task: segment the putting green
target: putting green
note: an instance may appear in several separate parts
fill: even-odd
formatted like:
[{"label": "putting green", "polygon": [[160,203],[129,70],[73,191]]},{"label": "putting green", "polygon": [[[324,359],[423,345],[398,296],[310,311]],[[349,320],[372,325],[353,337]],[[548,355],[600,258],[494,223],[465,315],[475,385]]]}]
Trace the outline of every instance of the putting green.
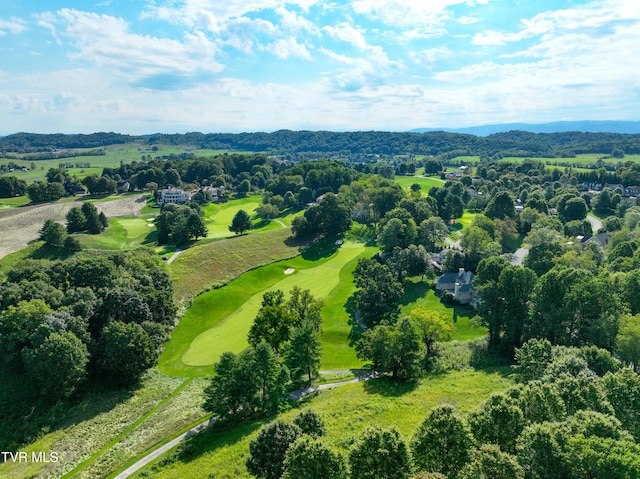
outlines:
[{"label": "putting green", "polygon": [[205,366],[214,364],[223,352],[228,351],[238,353],[248,347],[247,336],[252,323],[260,307],[264,292],[270,290],[281,289],[286,293],[294,286],[298,286],[303,289],[309,289],[316,298],[326,298],[340,282],[340,270],[365,250],[364,245],[359,243],[345,242],[334,257],[319,266],[296,271],[292,274],[285,276],[283,268],[283,279],[267,289],[255,294],[246,301],[243,306],[228,316],[214,327],[202,333],[194,339],[182,357],[183,364],[190,366]]}]

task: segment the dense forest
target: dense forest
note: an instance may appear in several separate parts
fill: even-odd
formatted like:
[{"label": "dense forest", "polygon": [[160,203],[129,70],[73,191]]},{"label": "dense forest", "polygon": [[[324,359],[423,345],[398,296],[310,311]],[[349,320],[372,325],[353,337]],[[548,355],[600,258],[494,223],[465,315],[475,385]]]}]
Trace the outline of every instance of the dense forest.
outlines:
[{"label": "dense forest", "polygon": [[441,155],[445,154],[493,156],[499,153],[505,156],[532,157],[569,157],[582,153],[596,153],[609,154],[616,148],[628,154],[640,154],[640,135],[627,134],[570,132],[541,134],[519,131],[492,134],[486,137],[444,132],[429,132],[423,133],[370,131],[359,132],[299,131],[280,130],[272,133],[215,133],[157,134],[141,136],[134,136],[112,133],[74,134],[76,135],[19,133],[0,138],[0,153],[31,153],[51,151],[62,148],[97,148],[108,145],[135,142],[146,145],[175,145],[204,149],[262,152],[285,155],[294,155],[315,153],[330,154],[339,154],[343,156],[376,154],[389,155],[411,154],[426,155]]}]

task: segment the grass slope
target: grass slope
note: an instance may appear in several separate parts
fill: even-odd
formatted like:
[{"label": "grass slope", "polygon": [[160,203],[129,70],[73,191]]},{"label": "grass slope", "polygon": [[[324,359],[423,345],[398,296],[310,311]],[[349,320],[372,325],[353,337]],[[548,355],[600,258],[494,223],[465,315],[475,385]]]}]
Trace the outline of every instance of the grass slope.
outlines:
[{"label": "grass slope", "polygon": [[200,244],[183,252],[168,266],[168,270],[174,283],[174,288],[176,301],[180,302],[214,285],[227,282],[246,271],[268,263],[297,255],[302,243],[290,239],[291,233],[289,229],[282,228],[257,234],[253,233],[230,238],[226,240],[207,244]]},{"label": "grass slope", "polygon": [[409,176],[408,176],[396,176],[394,181],[402,186],[405,190],[409,191],[412,184],[416,183],[420,185],[423,196],[427,195],[430,188],[434,186],[442,188],[444,186],[444,182],[438,177]]},{"label": "grass slope", "polygon": [[[318,396],[303,402],[303,406],[312,408],[322,416],[327,426],[327,440],[331,444],[345,452],[365,427],[375,424],[383,427],[396,426],[407,440],[431,409],[439,404],[452,404],[465,414],[495,391],[504,390],[513,383],[506,377],[508,369],[501,370],[453,372],[445,375],[428,377],[416,386],[392,383],[385,380],[373,380],[366,383],[353,384],[322,392]],[[156,479],[180,479],[186,477],[201,477],[204,470],[208,471],[217,479],[246,479],[250,478],[245,466],[250,442],[267,419],[259,419],[234,425],[217,425],[193,437],[183,450],[169,455],[158,464],[141,471],[136,477],[152,477]],[[279,416],[284,420],[290,421],[300,410],[295,409]]]}]

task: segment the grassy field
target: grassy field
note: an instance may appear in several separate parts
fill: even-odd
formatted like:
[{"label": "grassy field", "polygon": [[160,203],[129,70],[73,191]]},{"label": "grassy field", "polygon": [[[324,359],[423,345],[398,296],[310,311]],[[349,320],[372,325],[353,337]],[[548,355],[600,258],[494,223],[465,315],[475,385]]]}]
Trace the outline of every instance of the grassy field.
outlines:
[{"label": "grassy field", "polygon": [[[20,168],[30,168],[32,162],[36,165],[36,169],[24,172],[20,170],[10,173],[30,183],[37,180],[45,180],[47,171],[51,168],[58,168],[59,164],[64,163],[74,164],[79,163],[89,163],[89,168],[68,168],[69,175],[83,178],[92,174],[100,175],[104,167],[119,167],[121,163],[128,164],[134,161],[141,162],[143,156],[151,155],[152,158],[173,154],[181,154],[185,152],[184,148],[160,147],[155,150],[151,148],[141,148],[134,144],[106,146],[106,154],[102,156],[79,156],[71,158],[64,158],[45,160],[18,160],[6,158],[0,158],[0,165],[14,163]],[[212,156],[224,153],[218,150],[190,150],[197,156]],[[88,149],[75,149],[69,151],[77,151],[81,153]]]},{"label": "grassy field", "polygon": [[[365,427],[376,424],[382,427],[396,426],[407,440],[411,436],[419,424],[432,408],[441,404],[452,404],[465,414],[495,391],[503,390],[512,384],[508,377],[509,369],[498,370],[454,372],[440,376],[432,376],[422,380],[418,385],[395,384],[384,380],[373,380],[366,383],[352,384],[326,391],[303,402],[302,407],[310,407],[323,416],[327,429],[327,441],[345,453]],[[164,479],[180,479],[186,477],[201,477],[203,471],[209,471],[217,479],[246,479],[250,478],[245,466],[249,445],[267,419],[259,419],[234,425],[217,425],[193,437],[182,450],[169,455],[157,464],[142,471],[135,477],[150,477]],[[284,420],[291,420],[300,410],[296,408],[278,416]]]},{"label": "grassy field", "polygon": [[13,208],[17,207],[24,206],[30,203],[30,199],[26,196],[18,196],[20,197],[6,198],[0,198],[0,209],[5,208]]},{"label": "grassy field", "polygon": [[[204,382],[199,381],[186,388],[170,402],[165,400],[183,383],[184,379],[167,377],[151,370],[142,386],[132,390],[98,391],[87,394],[81,402],[71,405],[60,414],[61,419],[45,434],[24,449],[30,456],[32,452],[58,452],[59,458],[58,463],[8,462],[0,465],[0,477],[60,477],[83,463],[87,472],[73,477],[97,478],[106,476],[111,467],[116,467],[132,456],[143,451],[177,429],[183,428],[204,414],[200,407]],[[111,450],[115,440],[129,446]]]},{"label": "grassy field", "polygon": [[416,183],[420,185],[422,189],[422,193],[425,197],[427,195],[430,188],[434,186],[439,187],[444,187],[444,182],[438,177],[429,177],[407,176],[395,176],[395,182],[401,185],[404,189],[409,190],[412,184]]},{"label": "grassy field", "polygon": [[260,233],[252,233],[230,238],[226,240],[205,244],[199,244],[183,252],[167,267],[174,284],[174,296],[177,302],[181,302],[217,284],[219,285],[227,282],[244,272],[272,262],[292,257],[299,254],[299,248],[304,244],[290,238],[291,233],[289,229],[282,228]]},{"label": "grassy field", "polygon": [[[251,271],[241,276],[223,288],[212,290],[195,298],[191,306],[174,331],[171,339],[167,344],[159,362],[159,368],[164,374],[195,376],[210,374],[212,364],[223,351],[230,350],[238,352],[246,347],[246,334],[257,311],[264,291],[270,288],[278,288],[288,291],[294,284],[309,290],[318,297],[326,297],[340,281],[340,270],[347,264],[366,250],[363,244],[347,243],[338,250],[335,245],[324,242],[314,246],[302,256],[271,264]],[[296,273],[285,276],[284,271],[292,267]]]},{"label": "grassy field", "polygon": [[[573,158],[562,158],[548,157],[534,158],[512,157],[505,157],[498,161],[516,163],[520,163],[527,159],[535,160],[544,162],[549,168],[565,168],[557,164],[566,164],[577,165],[578,170],[582,164],[585,167],[595,165],[600,158],[605,165],[617,166],[618,163],[627,161],[640,162],[640,155],[625,155],[623,159],[611,158],[606,158],[607,155],[596,153],[590,153],[586,154],[580,154]],[[470,164],[477,164],[479,161],[479,156],[460,156],[453,159],[455,161]],[[590,171],[586,167],[583,171]]]}]

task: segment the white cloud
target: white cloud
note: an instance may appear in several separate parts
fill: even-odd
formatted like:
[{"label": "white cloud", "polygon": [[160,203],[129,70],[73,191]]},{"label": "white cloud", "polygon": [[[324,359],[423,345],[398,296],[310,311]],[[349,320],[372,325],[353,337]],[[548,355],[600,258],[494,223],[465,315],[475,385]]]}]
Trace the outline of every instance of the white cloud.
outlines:
[{"label": "white cloud", "polygon": [[465,3],[465,0],[431,0],[427,1],[403,0],[355,0],[352,5],[354,12],[366,15],[371,18],[378,19],[389,25],[405,27],[412,25],[439,25],[445,20],[451,18],[451,14],[447,9],[452,6]]},{"label": "white cloud", "polygon": [[12,17],[8,20],[0,18],[0,37],[8,34],[19,34],[27,30],[24,21],[16,17]]},{"label": "white cloud", "polygon": [[436,63],[440,60],[450,58],[455,54],[449,48],[445,47],[436,47],[428,49],[418,52],[411,52],[409,56],[412,60],[425,67],[429,68],[433,68]]},{"label": "white cloud", "polygon": [[129,26],[124,20],[110,16],[67,9],[57,12],[58,21],[62,26],[64,37],[71,39],[78,51],[70,55],[74,59],[97,65],[141,85],[155,76],[165,83],[165,87],[170,87],[172,77],[185,80],[205,74],[213,74],[221,71],[224,67],[216,59],[217,47],[201,32],[186,33],[182,41],[136,34],[129,31]]},{"label": "white cloud", "polygon": [[286,59],[292,57],[296,57],[310,60],[311,56],[305,45],[298,43],[294,37],[287,37],[289,38],[280,39],[271,44],[262,47],[267,51],[273,53],[277,58]]},{"label": "white cloud", "polygon": [[476,17],[468,16],[457,17],[456,20],[457,22],[463,25],[468,25],[475,24],[481,21],[481,19]]},{"label": "white cloud", "polygon": [[341,41],[348,43],[360,49],[367,49],[367,44],[362,29],[355,27],[347,22],[343,22],[335,26],[326,26],[322,29],[330,36]]},{"label": "white cloud", "polygon": [[312,22],[295,12],[282,7],[279,7],[274,10],[281,18],[280,26],[284,31],[296,33],[305,32],[305,31],[315,35],[319,34],[320,29]]}]

